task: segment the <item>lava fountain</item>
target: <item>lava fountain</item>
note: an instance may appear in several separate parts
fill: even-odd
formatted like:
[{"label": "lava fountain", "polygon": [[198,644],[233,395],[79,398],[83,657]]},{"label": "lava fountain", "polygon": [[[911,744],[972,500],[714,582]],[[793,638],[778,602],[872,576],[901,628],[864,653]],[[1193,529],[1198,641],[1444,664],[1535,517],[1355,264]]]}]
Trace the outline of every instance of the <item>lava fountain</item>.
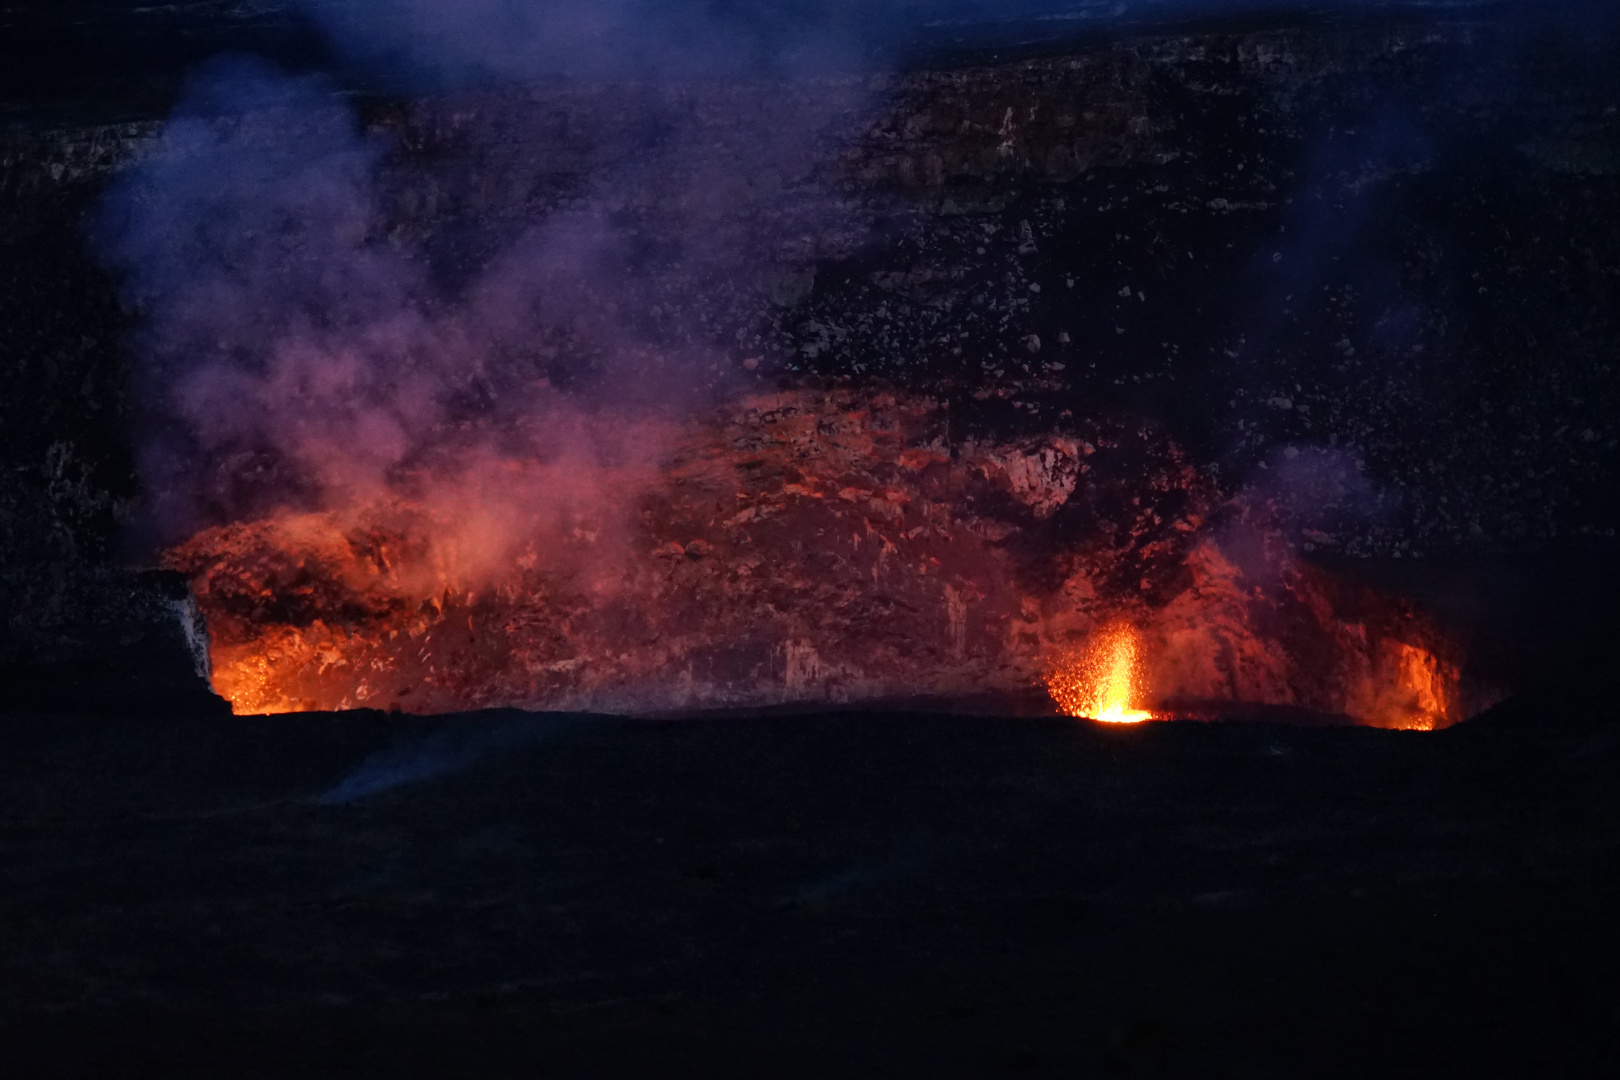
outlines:
[{"label": "lava fountain", "polygon": [[1128,623],[1114,623],[1103,628],[1087,648],[1064,657],[1047,676],[1046,685],[1054,701],[1064,714],[1105,723],[1130,724],[1155,719],[1153,713],[1139,708],[1144,695],[1138,651],[1139,635]]}]

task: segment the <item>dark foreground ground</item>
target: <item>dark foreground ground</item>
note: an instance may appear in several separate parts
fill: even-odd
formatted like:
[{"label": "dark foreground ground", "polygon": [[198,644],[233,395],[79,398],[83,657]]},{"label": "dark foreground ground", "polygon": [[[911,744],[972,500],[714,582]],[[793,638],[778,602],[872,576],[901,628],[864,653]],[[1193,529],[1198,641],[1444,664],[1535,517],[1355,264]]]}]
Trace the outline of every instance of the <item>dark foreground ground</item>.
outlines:
[{"label": "dark foreground ground", "polygon": [[249,719],[96,720],[16,715],[0,721],[0,1074],[8,1077],[1145,1076],[1173,1077],[1616,1076],[1620,1058],[1620,727],[1595,697],[1569,694],[1541,705],[1518,703],[1441,734],[1182,723],[1109,730],[1065,720],[856,715],[666,722],[508,714],[418,719],[359,714]]}]

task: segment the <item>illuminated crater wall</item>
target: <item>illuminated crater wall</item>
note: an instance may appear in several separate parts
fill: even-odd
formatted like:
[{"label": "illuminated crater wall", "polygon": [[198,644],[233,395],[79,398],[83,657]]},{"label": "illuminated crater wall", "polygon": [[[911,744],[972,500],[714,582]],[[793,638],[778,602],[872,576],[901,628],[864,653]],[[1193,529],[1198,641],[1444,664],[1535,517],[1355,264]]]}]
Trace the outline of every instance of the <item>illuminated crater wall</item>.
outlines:
[{"label": "illuminated crater wall", "polygon": [[[1295,562],[1261,497],[1229,498],[1286,455],[1340,454],[1364,495],[1280,523],[1305,556],[1461,559],[1614,547],[1617,395],[1611,268],[1620,263],[1613,205],[1614,94],[1608,53],[1527,36],[1515,22],[1441,16],[1164,30],[1068,48],[961,58],[873,78],[553,81],[382,99],[247,65],[205,73],[169,123],[126,100],[0,131],[0,229],[15,256],[0,287],[1,359],[18,391],[0,402],[11,468],[0,470],[0,661],[9,687],[114,685],[83,665],[151,671],[134,639],[173,640],[170,593],[117,563],[165,548],[204,593],[220,685],[242,710],[350,703],[418,709],[504,701],[664,710],[896,694],[1031,691],[1088,651],[1104,618],[1134,627],[1153,705],[1250,700],[1378,719],[1456,715],[1459,656],[1398,606]],[[1609,630],[1567,618],[1542,636],[1517,619],[1473,660],[1524,686],[1543,655],[1577,652]],[[1160,504],[1153,437],[1071,416],[1154,416],[1220,474],[1171,484],[1185,504]],[[909,469],[880,437],[858,455],[836,442],[833,416],[870,415],[874,431],[917,406],[902,445],[942,457]],[[913,392],[890,408],[806,389],[775,405],[739,394],[853,383]],[[579,415],[635,394],[691,407],[658,420]],[[1575,610],[1601,611],[1581,574]],[[565,428],[548,395],[573,400]]]},{"label": "illuminated crater wall", "polygon": [[168,553],[167,564],[190,574],[211,631],[214,688],[241,714],[365,707],[434,713],[500,706],[663,714],[714,709],[938,699],[1027,701],[1104,627],[1124,621],[1139,632],[1144,707],[1209,710],[1236,704],[1286,706],[1383,727],[1433,728],[1463,719],[1472,689],[1461,686],[1459,658],[1426,621],[1397,600],[1333,581],[1275,544],[1259,505],[1219,500],[1213,483],[1156,431],[1125,421],[1077,424],[1071,433],[996,442],[952,440],[948,408],[931,398],[803,390],[741,398],[694,422],[576,416],[568,440],[495,450],[473,438],[399,474],[394,483],[338,511],[276,515],[202,532]]}]

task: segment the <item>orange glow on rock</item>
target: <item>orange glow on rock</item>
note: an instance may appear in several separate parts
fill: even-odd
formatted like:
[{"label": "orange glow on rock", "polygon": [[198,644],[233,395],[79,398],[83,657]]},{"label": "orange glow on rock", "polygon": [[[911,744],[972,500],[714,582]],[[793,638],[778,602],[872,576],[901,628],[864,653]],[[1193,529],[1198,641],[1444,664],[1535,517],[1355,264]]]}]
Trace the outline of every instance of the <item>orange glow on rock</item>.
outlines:
[{"label": "orange glow on rock", "polygon": [[166,553],[165,564],[188,574],[207,622],[214,687],[240,715],[362,708],[433,714],[499,707],[664,715],[716,710],[979,699],[987,709],[1020,708],[1043,681],[1063,713],[1119,724],[1168,717],[1167,709],[1213,715],[1244,705],[1282,706],[1384,728],[1435,729],[1460,721],[1482,701],[1477,687],[1462,688],[1459,656],[1432,624],[1394,598],[1301,563],[1283,543],[1262,544],[1241,563],[1224,553],[1221,537],[1243,527],[1262,539],[1281,535],[1260,505],[1226,502],[1219,535],[1210,527],[1226,495],[1168,439],[1138,423],[1094,421],[1066,432],[997,440],[956,438],[945,402],[890,393],[795,390],[745,397],[683,420],[605,416],[535,423],[524,437],[472,428],[430,434],[445,444],[379,486],[336,491],[320,505],[207,528]]},{"label": "orange glow on rock", "polygon": [[1386,647],[1385,669],[1392,674],[1382,679],[1369,680],[1368,695],[1371,700],[1365,710],[1369,725],[1398,730],[1433,731],[1461,719],[1454,703],[1460,674],[1454,665],[1447,664],[1427,649],[1399,642],[1390,642]]},{"label": "orange glow on rock", "polygon": [[1153,713],[1139,708],[1144,692],[1137,631],[1128,624],[1116,623],[1103,629],[1086,649],[1072,653],[1059,662],[1047,676],[1047,687],[1054,700],[1066,715],[1108,723],[1138,723],[1154,719]]}]

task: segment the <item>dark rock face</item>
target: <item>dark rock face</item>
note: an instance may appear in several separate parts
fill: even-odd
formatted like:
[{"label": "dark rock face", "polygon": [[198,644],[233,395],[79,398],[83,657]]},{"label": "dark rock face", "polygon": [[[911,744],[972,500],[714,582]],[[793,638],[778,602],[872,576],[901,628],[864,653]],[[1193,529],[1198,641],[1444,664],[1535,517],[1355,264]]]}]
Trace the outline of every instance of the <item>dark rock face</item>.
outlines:
[{"label": "dark rock face", "polygon": [[[624,344],[691,359],[691,380],[727,394],[745,388],[883,380],[946,400],[964,428],[1011,436],[1062,429],[1066,414],[1152,417],[1237,489],[1259,490],[1274,502],[1290,543],[1305,552],[1392,556],[1580,544],[1610,551],[1620,516],[1614,492],[1620,240],[1617,93],[1608,54],[1486,20],[1212,32],[1122,40],[1071,52],[781,88],[741,84],[539,87],[362,105],[365,126],[390,140],[377,180],[384,235],[425,264],[447,298],[526,229],[569,213],[606,219],[636,257],[610,290],[588,287],[513,369],[586,390],[617,371],[603,356]],[[0,360],[20,392],[4,399],[0,537],[9,657],[54,663],[94,636],[70,628],[107,622],[101,591],[138,518],[130,434],[165,418],[131,404],[125,316],[83,244],[84,217],[109,179],[148,145],[156,120],[9,129],[0,148],[0,322],[7,328]]]}]

